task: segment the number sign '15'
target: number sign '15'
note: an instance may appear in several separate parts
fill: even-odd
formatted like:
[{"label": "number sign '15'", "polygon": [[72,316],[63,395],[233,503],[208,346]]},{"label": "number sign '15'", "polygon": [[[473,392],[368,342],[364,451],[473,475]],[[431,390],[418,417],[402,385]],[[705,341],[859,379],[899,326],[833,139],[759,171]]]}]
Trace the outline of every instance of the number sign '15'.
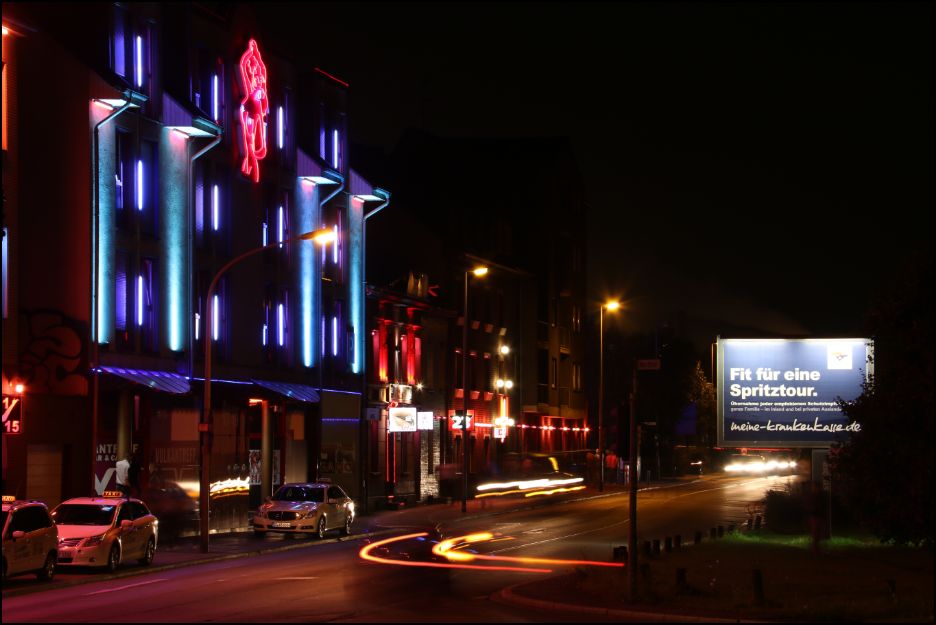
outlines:
[{"label": "number sign '15'", "polygon": [[3,395],[3,432],[7,434],[20,434],[22,431],[22,402],[20,397],[15,396]]}]

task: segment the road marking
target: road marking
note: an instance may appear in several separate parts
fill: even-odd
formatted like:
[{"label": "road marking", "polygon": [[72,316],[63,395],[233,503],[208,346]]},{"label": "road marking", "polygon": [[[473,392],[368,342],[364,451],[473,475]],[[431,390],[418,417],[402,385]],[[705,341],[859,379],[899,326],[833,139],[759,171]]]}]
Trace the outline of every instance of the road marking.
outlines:
[{"label": "road marking", "polygon": [[160,582],[168,580],[166,578],[157,579],[123,586],[117,588],[107,589],[85,594],[84,596],[91,596],[106,593],[119,591],[131,588]]}]

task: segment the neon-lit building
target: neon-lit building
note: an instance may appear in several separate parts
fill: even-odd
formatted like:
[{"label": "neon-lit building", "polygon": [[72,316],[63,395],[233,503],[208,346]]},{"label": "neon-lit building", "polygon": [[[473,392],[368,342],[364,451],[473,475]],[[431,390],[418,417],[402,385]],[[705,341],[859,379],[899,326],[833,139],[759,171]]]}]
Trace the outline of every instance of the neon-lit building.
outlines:
[{"label": "neon-lit building", "polygon": [[[246,5],[104,3],[48,6],[25,4],[4,5],[4,251],[3,384],[24,383],[25,428],[21,435],[4,437],[4,492],[56,501],[113,486],[115,460],[133,450],[143,464],[143,493],[169,492],[176,484],[194,500],[200,488],[201,432],[210,431],[210,483],[225,484],[224,497],[212,498],[211,530],[246,527],[249,512],[275,484],[328,476],[355,497],[360,489],[361,395],[364,358],[363,208],[376,189],[350,168],[347,119],[349,85],[322,69],[302,66],[279,53],[283,43],[266,39]],[[211,422],[201,416],[206,374],[211,375]],[[322,244],[298,236],[324,228],[334,233],[334,241]],[[210,370],[205,363],[205,343],[212,348]]]}]

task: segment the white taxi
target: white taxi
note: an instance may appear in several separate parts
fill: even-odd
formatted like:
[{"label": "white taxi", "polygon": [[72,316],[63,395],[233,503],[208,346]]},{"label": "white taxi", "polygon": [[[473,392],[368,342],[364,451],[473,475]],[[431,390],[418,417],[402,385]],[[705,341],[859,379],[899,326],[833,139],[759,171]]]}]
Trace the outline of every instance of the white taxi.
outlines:
[{"label": "white taxi", "polygon": [[338,528],[346,535],[350,534],[355,512],[353,501],[339,486],[325,482],[314,483],[288,483],[281,486],[259,509],[253,520],[254,531],[256,535],[264,535],[268,532],[280,532],[290,534],[313,533],[320,538],[325,538],[327,531]]},{"label": "white taxi", "polygon": [[142,565],[152,564],[158,540],[158,520],[141,500],[127,497],[118,491],[107,491],[100,497],[73,498],[61,503],[52,511],[52,517],[58,528],[59,543],[58,550],[58,564],[103,567],[112,572],[122,563],[135,558]]},{"label": "white taxi", "polygon": [[2,579],[24,573],[35,573],[40,581],[48,581],[53,578],[56,565],[57,529],[50,517],[46,504],[37,500],[17,500],[13,495],[4,495],[2,499]]}]

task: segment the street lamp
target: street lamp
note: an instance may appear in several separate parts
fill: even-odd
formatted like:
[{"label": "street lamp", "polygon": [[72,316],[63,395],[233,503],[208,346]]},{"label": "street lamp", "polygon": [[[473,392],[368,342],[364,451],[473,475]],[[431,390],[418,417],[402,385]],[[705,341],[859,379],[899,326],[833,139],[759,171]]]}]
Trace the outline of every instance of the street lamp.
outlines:
[{"label": "street lamp", "polygon": [[213,333],[214,311],[212,300],[217,285],[222,275],[233,266],[248,257],[295,241],[310,240],[321,245],[331,242],[335,237],[334,229],[322,228],[249,250],[234,258],[224,265],[214,276],[208,288],[206,299],[206,326],[204,346],[204,397],[202,421],[199,425],[201,441],[201,466],[199,495],[200,513],[201,551],[207,554],[209,550],[209,490],[210,486],[209,477],[210,439],[209,435],[212,422],[211,407],[211,369],[212,353],[211,346]]},{"label": "street lamp", "polygon": [[468,282],[469,274],[473,274],[477,277],[481,277],[487,274],[488,268],[482,265],[464,272],[464,312],[462,354],[462,386],[463,394],[462,437],[463,459],[463,488],[461,510],[464,514],[467,510],[468,478],[468,440],[467,436],[468,402],[469,393],[467,387],[467,327],[469,322],[468,317]]},{"label": "street lamp", "polygon": [[600,306],[599,341],[600,349],[598,415],[598,422],[599,468],[599,492],[603,492],[605,463],[604,452],[603,407],[604,387],[604,369],[603,346],[603,314],[605,309],[612,312],[617,311],[620,307],[620,302],[616,300],[610,300]]}]

